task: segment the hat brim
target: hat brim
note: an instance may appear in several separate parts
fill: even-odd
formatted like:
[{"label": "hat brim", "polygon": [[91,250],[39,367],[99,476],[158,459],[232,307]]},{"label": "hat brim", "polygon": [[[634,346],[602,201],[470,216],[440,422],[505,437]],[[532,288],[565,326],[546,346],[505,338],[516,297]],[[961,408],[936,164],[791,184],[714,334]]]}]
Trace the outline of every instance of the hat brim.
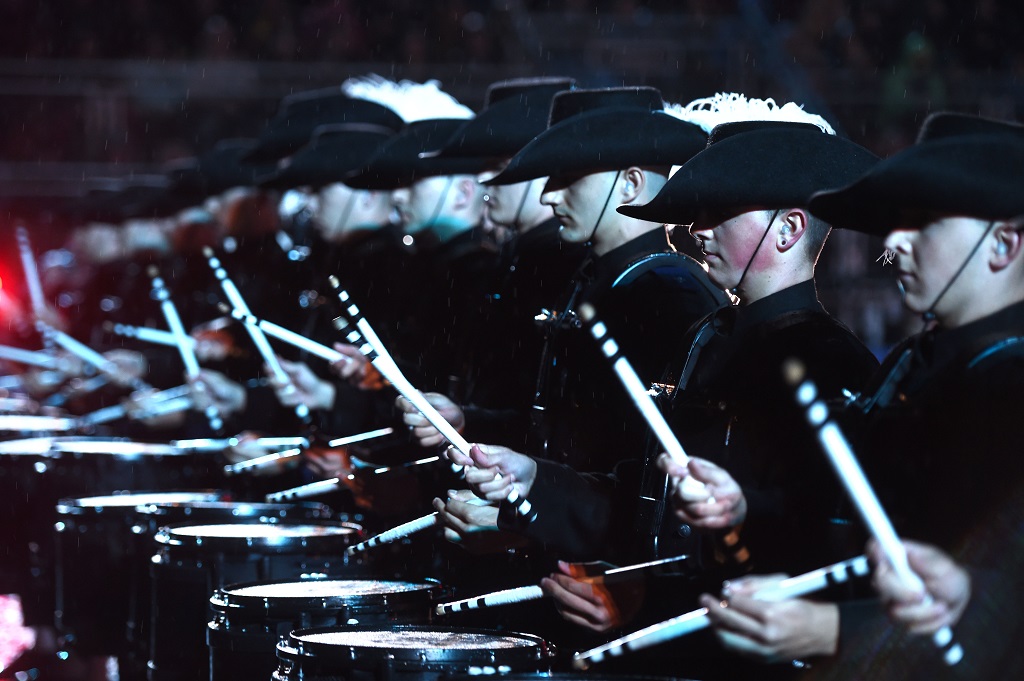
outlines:
[{"label": "hat brim", "polygon": [[853,142],[815,130],[781,128],[756,130],[733,135],[711,145],[682,166],[670,179],[654,199],[647,204],[623,206],[617,212],[637,219],[673,224],[686,224],[695,220],[701,211],[754,206],[772,207],[807,206],[812,195],[821,190],[841,186],[860,176],[879,160],[876,156]]},{"label": "hat brim", "polygon": [[911,213],[924,213],[968,216],[986,220],[1010,220],[1024,213],[1024,195],[1018,188],[1024,176],[1024,143],[1004,137],[988,136],[967,136],[946,138],[915,145],[881,162],[862,177],[843,188],[820,192],[813,197],[809,205],[811,212],[834,226],[882,236],[897,227],[914,228],[914,224],[900,224],[902,216]]},{"label": "hat brim", "polygon": [[485,183],[499,185],[514,184],[540,178],[617,170],[633,166],[676,165],[684,163],[705,146],[707,137],[699,127],[661,112],[630,108],[609,108],[595,110],[577,115],[559,122],[536,137],[513,157],[506,169]]}]

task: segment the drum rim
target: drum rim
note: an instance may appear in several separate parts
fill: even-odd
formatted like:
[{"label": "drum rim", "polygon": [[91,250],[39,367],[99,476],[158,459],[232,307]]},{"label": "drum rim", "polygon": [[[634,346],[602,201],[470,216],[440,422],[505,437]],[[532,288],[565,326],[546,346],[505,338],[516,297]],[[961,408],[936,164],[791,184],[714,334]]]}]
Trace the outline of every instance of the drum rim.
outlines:
[{"label": "drum rim", "polygon": [[[277,648],[279,658],[286,659],[293,657],[298,661],[309,659],[316,665],[323,663],[344,662],[348,668],[362,668],[359,657],[375,668],[383,659],[396,665],[419,668],[463,666],[493,666],[522,665],[542,662],[554,654],[552,645],[536,635],[479,628],[430,626],[426,625],[395,625],[391,626],[350,626],[318,627],[293,630],[286,639],[279,641]],[[375,631],[431,633],[477,634],[501,638],[515,638],[529,641],[532,645],[500,649],[484,648],[476,649],[454,648],[394,648],[346,645],[302,640],[301,636],[319,633],[337,633]]]},{"label": "drum rim", "polygon": [[[316,544],[323,544],[325,550],[337,550],[337,545],[341,539],[345,539],[344,545],[352,545],[362,539],[364,531],[361,525],[348,521],[325,519],[309,519],[321,522],[270,522],[229,523],[221,522],[197,523],[177,523],[161,526],[154,535],[154,541],[160,545],[160,550],[180,551],[203,554],[210,552],[230,553],[235,552],[244,552],[252,548],[268,549],[272,551],[288,552],[296,548],[316,548]],[[342,527],[352,531],[348,533],[294,537],[201,536],[174,534],[175,530],[188,527],[211,527],[227,525],[265,525],[283,527],[297,527],[323,525],[331,527]]]},{"label": "drum rim", "polygon": [[[146,495],[195,494],[222,498],[231,493],[226,490],[208,489],[210,490],[172,490],[130,491],[85,497],[68,497],[58,500],[56,507],[58,515],[72,515],[87,512],[102,512],[106,509],[128,510],[135,512],[141,506],[146,506],[149,502],[144,502],[133,504],[103,504],[85,505],[80,502],[95,499],[103,499],[121,497],[140,497]],[[216,499],[208,499],[209,502]]]},{"label": "drum rim", "polygon": [[[427,608],[444,590],[439,580],[429,578],[417,581],[325,576],[307,579],[290,579],[255,582],[234,583],[218,588],[210,599],[211,605],[217,613],[225,615],[229,620],[232,611],[246,614],[255,612],[288,614],[312,609],[373,607],[394,603],[402,606],[422,601]],[[367,582],[411,584],[421,587],[412,590],[369,594],[313,596],[261,596],[230,593],[238,589],[286,584],[295,584],[314,581]]]},{"label": "drum rim", "polygon": [[[319,502],[306,502],[282,503],[233,501],[226,499],[221,500],[203,501],[193,504],[189,503],[182,508],[214,511],[212,510],[237,510],[244,507],[259,509],[272,507],[280,511],[292,509],[313,511],[321,513],[327,512],[325,516],[310,516],[311,519],[331,519],[334,512],[330,507]],[[178,502],[168,502],[166,503],[152,503],[140,505],[140,514],[159,516],[165,515],[159,511],[169,511],[183,506]],[[240,518],[262,518],[264,515],[237,515],[233,513],[231,517]],[[180,523],[176,522],[164,526],[180,524],[222,524],[220,523],[187,522]],[[211,504],[234,504],[238,507],[224,506],[216,506]]]}]

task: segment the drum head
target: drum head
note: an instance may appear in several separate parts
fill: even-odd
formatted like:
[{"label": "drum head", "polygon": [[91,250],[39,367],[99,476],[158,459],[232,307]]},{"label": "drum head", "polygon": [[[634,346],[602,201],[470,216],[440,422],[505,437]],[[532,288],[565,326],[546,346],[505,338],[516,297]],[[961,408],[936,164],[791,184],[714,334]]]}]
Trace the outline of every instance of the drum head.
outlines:
[{"label": "drum head", "polygon": [[62,514],[73,513],[77,510],[89,509],[101,512],[105,508],[134,508],[150,504],[171,503],[211,502],[223,499],[227,493],[213,490],[199,491],[141,492],[69,499],[63,499],[58,502],[57,511]]},{"label": "drum head", "polygon": [[303,629],[294,631],[278,646],[279,656],[289,647],[300,656],[311,656],[319,661],[321,668],[324,662],[337,664],[342,668],[372,668],[385,659],[391,664],[413,668],[429,666],[453,668],[492,668],[498,671],[538,671],[549,655],[547,643],[532,635],[475,629],[457,629],[411,626],[394,627],[346,627]]},{"label": "drum head", "polygon": [[332,579],[307,579],[264,583],[234,584],[220,590],[212,602],[229,612],[235,609],[253,610],[269,614],[275,611],[301,611],[347,607],[355,608],[411,605],[419,602],[427,613],[431,599],[441,590],[438,582],[407,582],[403,581]]},{"label": "drum head", "polygon": [[331,552],[358,542],[362,536],[362,528],[357,524],[341,522],[322,522],[317,524],[267,523],[243,523],[196,525],[176,525],[162,528],[155,536],[157,543],[173,547],[191,548],[202,552],[209,551],[231,552],[258,549],[273,551],[288,552],[298,549]]},{"label": "drum head", "polygon": [[280,519],[324,519],[332,517],[333,511],[326,505],[309,502],[290,504],[252,503],[210,500],[201,501],[156,501],[148,502],[138,509],[140,513],[157,518],[160,523],[165,525],[203,522],[272,521]]}]

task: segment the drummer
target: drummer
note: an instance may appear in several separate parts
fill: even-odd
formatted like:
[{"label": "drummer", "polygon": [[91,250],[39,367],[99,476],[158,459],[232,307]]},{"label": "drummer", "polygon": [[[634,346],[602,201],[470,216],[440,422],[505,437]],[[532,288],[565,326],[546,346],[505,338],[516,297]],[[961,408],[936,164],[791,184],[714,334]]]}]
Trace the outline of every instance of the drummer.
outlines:
[{"label": "drummer", "polygon": [[[900,533],[913,538],[905,543],[911,568],[921,577],[932,602],[897,578],[877,545],[868,546],[876,567],[875,583],[892,622],[886,627],[877,603],[839,606],[801,601],[770,610],[748,598],[756,585],[733,585],[726,600],[709,596],[702,601],[728,645],[757,655],[789,658],[830,652],[836,657],[814,663],[823,678],[1012,678],[1024,672],[1019,646],[1024,631],[1021,538],[1024,509],[1020,502],[1024,475],[1019,454],[1018,399],[1024,380],[1019,339],[1024,336],[1024,221],[1024,205],[1017,190],[1024,167],[1024,126],[957,114],[934,114],[925,121],[916,144],[886,160],[845,188],[821,193],[811,201],[811,210],[838,225],[886,236],[885,246],[895,264],[905,306],[924,320],[924,330],[895,348],[873,384],[853,405],[854,415],[862,415],[866,428],[858,449],[867,472]],[[960,663],[949,667],[927,635],[949,626],[965,657]],[[979,445],[985,450],[981,465],[976,456]]]}]

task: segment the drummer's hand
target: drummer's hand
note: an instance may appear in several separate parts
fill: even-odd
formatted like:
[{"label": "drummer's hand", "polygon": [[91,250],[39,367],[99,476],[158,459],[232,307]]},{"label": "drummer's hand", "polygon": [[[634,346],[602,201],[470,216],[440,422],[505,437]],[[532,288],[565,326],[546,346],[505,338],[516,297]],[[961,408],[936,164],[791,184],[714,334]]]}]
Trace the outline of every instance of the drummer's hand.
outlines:
[{"label": "drummer's hand", "polygon": [[760,600],[755,595],[758,590],[775,587],[786,575],[766,575],[733,580],[724,584],[721,597],[717,598],[708,594],[700,595],[699,604],[706,608],[717,637],[725,649],[768,663],[834,654],[838,646],[839,612],[835,604],[796,599],[778,601]]},{"label": "drummer's hand", "polygon": [[[236,436],[237,444],[229,447],[222,452],[229,464],[237,464],[267,455],[271,453],[268,449],[258,443],[259,433],[252,431],[244,431]],[[251,467],[245,469],[245,474],[260,476],[276,475],[284,470],[293,459],[283,459],[270,464]]]},{"label": "drummer's hand", "polygon": [[643,599],[644,585],[642,580],[625,581],[613,585],[584,581],[573,576],[574,572],[573,566],[563,561],[558,561],[559,572],[541,580],[540,584],[545,594],[553,598],[556,607],[563,618],[579,626],[599,632],[603,632],[623,625],[635,616]]},{"label": "drummer's hand", "polygon": [[527,497],[536,478],[537,464],[532,458],[503,446],[473,444],[470,451],[471,458],[463,455],[453,447],[448,447],[444,455],[454,463],[465,466],[465,481],[472,491],[481,498],[496,502],[506,499],[514,488],[520,496]]},{"label": "drummer's hand", "polygon": [[307,467],[318,479],[344,478],[352,472],[352,465],[346,447],[328,448],[311,447],[304,452],[304,458]]},{"label": "drummer's hand", "polygon": [[197,376],[189,380],[191,387],[195,410],[203,412],[213,403],[223,418],[233,414],[244,411],[247,405],[247,397],[244,387],[232,381],[219,372],[208,369],[201,369]]},{"label": "drummer's hand", "polygon": [[[409,400],[401,396],[396,399],[395,405],[402,413],[402,420],[422,447],[432,447],[445,443],[446,439],[419,411]],[[437,393],[424,393],[423,396],[431,406],[435,408],[441,416],[457,430],[461,432],[465,425],[464,415],[460,407],[444,395]]]},{"label": "drummer's hand", "polygon": [[682,467],[664,452],[657,460],[658,467],[671,478],[671,500],[676,516],[693,527],[705,529],[721,529],[734,527],[743,523],[747,513],[747,503],[741,488],[726,470],[704,459],[691,457],[687,465]]},{"label": "drummer's hand", "polygon": [[449,541],[460,545],[472,553],[478,554],[497,553],[511,548],[525,545],[525,539],[517,535],[499,530],[497,525],[498,509],[496,505],[480,505],[470,502],[478,497],[468,490],[448,490],[447,502],[437,497],[433,501],[433,507],[438,512],[445,527],[445,538]]},{"label": "drummer's hand", "polygon": [[331,370],[341,379],[355,386],[365,390],[380,390],[385,384],[380,374],[359,348],[354,345],[342,343],[333,343],[333,349],[345,356],[345,359],[330,364]]},{"label": "drummer's hand", "polygon": [[148,373],[148,363],[144,355],[138,352],[124,349],[115,349],[103,353],[104,357],[115,365],[117,369],[111,378],[115,384],[124,387],[129,386],[132,382],[142,378]]},{"label": "drummer's hand", "polygon": [[956,625],[967,606],[971,595],[971,581],[969,573],[955,562],[948,554],[933,546],[907,540],[903,541],[910,567],[923,581],[932,602],[927,603],[922,592],[907,587],[895,572],[878,543],[873,540],[868,544],[868,555],[874,565],[873,582],[883,601],[891,619],[916,634],[932,634],[944,627]]},{"label": "drummer's hand", "polygon": [[160,414],[154,414],[154,407],[162,401],[158,396],[160,392],[151,388],[134,392],[122,402],[127,409],[128,417],[152,428],[166,428],[180,426],[184,421],[187,408]]},{"label": "drummer's hand", "polygon": [[310,409],[328,410],[334,407],[336,392],[335,386],[317,376],[305,363],[288,361],[279,358],[280,365],[291,381],[286,383],[275,380],[267,367],[268,372],[271,376],[270,383],[282,405],[290,407],[305,405]]}]

